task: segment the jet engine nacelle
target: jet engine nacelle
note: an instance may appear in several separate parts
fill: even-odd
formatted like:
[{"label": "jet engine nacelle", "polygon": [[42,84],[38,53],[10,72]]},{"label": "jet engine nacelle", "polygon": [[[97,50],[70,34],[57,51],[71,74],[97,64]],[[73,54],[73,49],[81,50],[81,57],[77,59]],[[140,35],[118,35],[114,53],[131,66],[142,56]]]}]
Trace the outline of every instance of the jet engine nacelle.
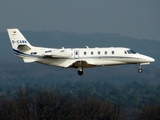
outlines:
[{"label": "jet engine nacelle", "polygon": [[61,58],[68,58],[72,56],[73,54],[74,53],[70,50],[64,50],[66,49],[62,50],[64,49],[60,50],[56,51],[58,50],[54,51],[52,51],[52,57]]}]

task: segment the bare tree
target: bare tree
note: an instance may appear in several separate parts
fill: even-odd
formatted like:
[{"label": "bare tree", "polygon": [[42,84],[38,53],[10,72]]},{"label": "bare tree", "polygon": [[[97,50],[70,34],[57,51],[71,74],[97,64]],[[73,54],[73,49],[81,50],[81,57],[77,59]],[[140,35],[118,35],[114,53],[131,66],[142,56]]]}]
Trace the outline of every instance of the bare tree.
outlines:
[{"label": "bare tree", "polygon": [[14,119],[18,119],[18,115],[17,115],[15,110],[17,103],[16,101],[7,99],[0,99],[0,120],[12,120],[14,117]]},{"label": "bare tree", "polygon": [[17,92],[17,102],[16,111],[19,116],[19,119],[28,120],[33,120],[33,119],[35,115],[35,108],[33,99],[28,89],[19,89]]},{"label": "bare tree", "polygon": [[137,115],[137,119],[140,120],[160,120],[160,104],[154,104],[156,105],[146,106],[140,109],[139,113]]}]

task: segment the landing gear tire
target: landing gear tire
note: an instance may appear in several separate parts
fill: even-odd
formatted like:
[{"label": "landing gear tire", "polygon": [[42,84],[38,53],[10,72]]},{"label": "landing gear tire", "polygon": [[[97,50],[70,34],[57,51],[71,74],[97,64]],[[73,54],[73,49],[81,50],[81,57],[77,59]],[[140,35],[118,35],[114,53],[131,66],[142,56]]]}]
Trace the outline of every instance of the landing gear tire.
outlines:
[{"label": "landing gear tire", "polygon": [[83,61],[79,61],[78,66],[78,75],[81,75],[79,76],[83,75],[83,66],[82,68],[83,64]]},{"label": "landing gear tire", "polygon": [[138,69],[138,72],[141,73],[144,71],[142,69]]},{"label": "landing gear tire", "polygon": [[78,69],[78,75],[83,75],[83,71],[79,71]]},{"label": "landing gear tire", "polygon": [[143,71],[140,63],[137,65],[139,66],[138,71],[140,73],[144,72]]}]

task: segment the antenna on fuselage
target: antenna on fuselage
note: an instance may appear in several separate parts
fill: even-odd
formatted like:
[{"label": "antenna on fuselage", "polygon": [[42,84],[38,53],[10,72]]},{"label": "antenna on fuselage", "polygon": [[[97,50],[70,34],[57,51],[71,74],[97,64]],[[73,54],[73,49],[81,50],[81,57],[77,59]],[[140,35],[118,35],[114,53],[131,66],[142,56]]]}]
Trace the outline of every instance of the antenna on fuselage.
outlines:
[{"label": "antenna on fuselage", "polygon": [[88,48],[90,47],[86,46],[87,49],[90,49]]}]

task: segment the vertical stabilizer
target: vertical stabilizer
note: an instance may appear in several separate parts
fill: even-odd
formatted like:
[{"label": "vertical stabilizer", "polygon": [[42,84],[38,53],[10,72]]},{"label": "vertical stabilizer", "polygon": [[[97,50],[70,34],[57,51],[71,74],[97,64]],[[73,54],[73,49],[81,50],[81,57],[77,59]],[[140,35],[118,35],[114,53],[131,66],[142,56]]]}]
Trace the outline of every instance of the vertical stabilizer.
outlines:
[{"label": "vertical stabilizer", "polygon": [[7,29],[11,44],[13,49],[15,50],[26,51],[31,49],[31,45],[30,44],[18,29],[14,28],[12,29]]}]

